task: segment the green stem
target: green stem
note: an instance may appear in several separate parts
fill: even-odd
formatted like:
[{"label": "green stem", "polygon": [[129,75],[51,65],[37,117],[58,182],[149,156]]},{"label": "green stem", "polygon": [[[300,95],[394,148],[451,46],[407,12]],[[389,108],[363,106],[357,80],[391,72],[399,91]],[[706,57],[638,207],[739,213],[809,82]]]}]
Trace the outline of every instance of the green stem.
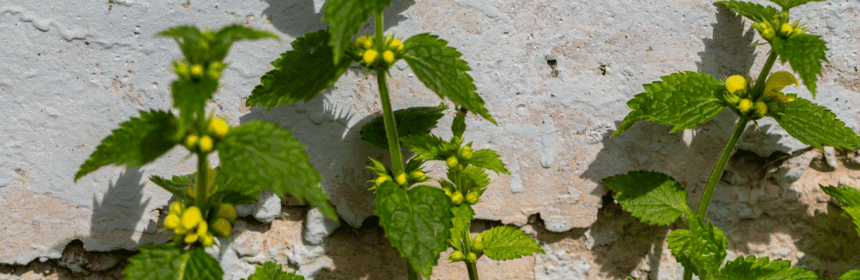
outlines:
[{"label": "green stem", "polygon": [[692,278],[693,274],[691,270],[687,270],[686,267],[684,272],[683,279],[686,280],[692,280]]},{"label": "green stem", "polygon": [[203,211],[206,209],[208,201],[207,202],[208,188],[207,184],[208,178],[208,154],[201,152],[197,152],[198,161],[197,172],[197,189],[196,206]]},{"label": "green stem", "polygon": [[408,279],[411,280],[418,280],[418,275],[416,271],[407,263],[408,271]]},{"label": "green stem", "polygon": [[696,214],[700,220],[704,222],[708,207],[718,182],[724,170],[725,166],[747,125],[750,120],[742,116],[738,121],[726,145],[722,151],[715,166],[711,173],[704,192],[698,204]]},{"label": "green stem", "polygon": [[778,55],[775,52],[771,51],[765,64],[760,73],[752,90],[752,100],[757,100],[763,93],[763,91],[767,77],[775,62]]},{"label": "green stem", "polygon": [[472,280],[479,280],[478,273],[475,263],[472,263],[467,261],[466,264],[467,269],[469,274],[469,279]]}]

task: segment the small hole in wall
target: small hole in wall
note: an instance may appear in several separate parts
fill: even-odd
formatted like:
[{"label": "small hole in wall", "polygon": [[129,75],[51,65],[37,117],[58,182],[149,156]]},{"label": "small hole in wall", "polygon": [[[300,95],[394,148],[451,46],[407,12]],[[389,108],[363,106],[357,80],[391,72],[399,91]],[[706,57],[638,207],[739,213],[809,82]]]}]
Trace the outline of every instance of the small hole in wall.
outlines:
[{"label": "small hole in wall", "polygon": [[600,64],[599,69],[599,71],[601,75],[605,76],[607,72],[607,64]]},{"label": "small hole in wall", "polygon": [[547,64],[551,69],[551,77],[555,78],[558,77],[559,72],[556,68],[557,64],[557,60],[553,59],[549,59],[547,60]]}]

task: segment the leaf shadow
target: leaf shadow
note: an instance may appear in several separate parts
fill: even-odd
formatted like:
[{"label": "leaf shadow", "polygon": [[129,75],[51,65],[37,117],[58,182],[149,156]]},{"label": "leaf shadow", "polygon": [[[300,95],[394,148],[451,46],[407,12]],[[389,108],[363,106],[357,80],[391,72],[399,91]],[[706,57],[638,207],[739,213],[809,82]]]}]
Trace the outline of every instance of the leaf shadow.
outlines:
[{"label": "leaf shadow", "polygon": [[[328,24],[322,20],[325,6],[321,6],[318,13],[315,2],[322,2],[322,0],[264,0],[270,5],[262,13],[272,24],[279,31],[295,38],[302,36],[307,33],[322,29],[326,29]],[[413,0],[392,0],[390,6],[385,9],[383,13],[384,19],[384,28],[388,29],[395,26],[408,18],[402,13],[416,2]],[[372,32],[373,26],[371,19],[363,24],[358,33]]]}]

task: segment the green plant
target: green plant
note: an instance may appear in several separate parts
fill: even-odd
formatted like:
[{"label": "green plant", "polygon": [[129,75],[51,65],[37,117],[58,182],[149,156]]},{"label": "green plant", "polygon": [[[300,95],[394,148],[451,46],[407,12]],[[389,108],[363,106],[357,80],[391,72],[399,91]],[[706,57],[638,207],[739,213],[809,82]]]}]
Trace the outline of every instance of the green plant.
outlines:
[{"label": "green plant", "polygon": [[[168,244],[143,246],[138,254],[129,259],[130,264],[124,271],[128,279],[222,279],[223,272],[215,259],[205,252],[203,248],[215,245],[215,236],[227,238],[232,234],[232,222],[237,218],[234,205],[252,203],[264,189],[282,196],[286,192],[298,199],[307,199],[329,217],[336,217],[333,208],[318,185],[320,177],[309,161],[302,144],[290,136],[291,132],[280,128],[275,124],[258,121],[253,121],[231,128],[222,119],[206,116],[205,105],[217,89],[221,71],[226,67],[223,61],[233,41],[248,39],[278,38],[269,32],[255,30],[232,24],[217,31],[206,30],[202,32],[195,27],[183,26],[161,31],[157,36],[175,38],[185,58],[174,62],[174,70],[178,77],[171,85],[174,108],[180,112],[178,117],[169,111],[142,111],[141,116],[125,122],[101,143],[75,176],[75,180],[105,165],[141,166],[151,162],[179,144],[197,157],[197,173],[173,177],[169,180],[154,175],[151,180],[179,198],[169,206],[169,213],[164,221],[166,229],[174,233]],[[219,168],[211,169],[207,158],[216,150],[221,164]]]},{"label": "green plant", "polygon": [[[827,194],[835,199],[844,211],[843,216],[852,220],[855,226],[855,230],[860,234],[860,191],[857,190],[846,185],[841,184],[837,186],[826,186],[820,185],[820,188]],[[856,280],[860,279],[860,270],[851,270],[840,277],[840,280]]]},{"label": "green plant", "polygon": [[788,62],[794,72],[798,73],[805,87],[815,96],[817,78],[821,75],[821,63],[827,61],[825,56],[826,44],[819,36],[807,33],[805,26],[797,20],[791,23],[789,10],[812,0],[771,0],[783,9],[752,3],[732,0],[716,2],[753,21],[753,26],[771,47],[767,60],[758,77],[754,80],[749,77],[733,76],[722,82],[705,73],[685,72],[662,77],[662,81],[644,85],[645,92],[638,94],[626,104],[632,109],[613,136],[622,133],[638,121],[645,120],[673,126],[672,133],[700,125],[726,108],[730,108],[739,119],[710,176],[695,212],[686,205],[687,194],[680,184],[668,175],[654,172],[636,171],[607,178],[602,181],[615,193],[615,198],[625,210],[645,222],[655,225],[670,225],[682,216],[687,229],[673,231],[668,235],[669,248],[674,256],[685,268],[684,279],[690,279],[694,273],[702,279],[818,279],[815,274],[804,269],[791,267],[787,261],[751,257],[740,257],[721,266],[726,255],[727,241],[725,234],[706,219],[709,203],[728,160],[747,125],[763,117],[772,117],[791,135],[806,144],[819,149],[826,145],[842,149],[854,149],[860,147],[860,138],[831,112],[826,108],[794,95],[780,92],[786,85],[798,84],[794,74],[786,72],[769,73],[778,58],[782,64]]},{"label": "green plant", "polygon": [[[328,29],[306,34],[292,42],[293,48],[272,63],[275,69],[265,74],[247,101],[247,105],[267,108],[309,100],[335,83],[353,62],[375,72],[383,111],[382,118],[373,121],[361,129],[361,138],[390,152],[392,163],[390,167],[374,160],[370,168],[377,173],[375,211],[390,241],[406,259],[409,279],[417,279],[417,272],[428,278],[442,251],[451,246],[464,258],[450,258],[456,261],[466,261],[472,279],[477,279],[476,260],[482,253],[494,259],[507,259],[542,251],[538,245],[521,231],[506,227],[492,229],[473,240],[468,230],[473,214],[471,205],[477,202],[489,182],[484,169],[504,173],[508,172],[496,153],[490,150],[471,151],[471,143],[465,145],[461,136],[465,128],[465,113],[471,112],[495,123],[476,92],[468,64],[460,58],[461,54],[445,41],[432,34],[418,34],[404,40],[383,34],[382,10],[391,4],[389,0],[371,0],[365,1],[334,0],[326,2],[324,20],[330,24]],[[386,79],[391,66],[402,58],[421,82],[441,98],[451,100],[459,109],[452,128],[455,136],[448,141],[428,134],[447,107],[422,107],[393,111]],[[446,161],[449,181],[441,180],[442,189],[419,183],[429,180],[421,167],[428,160]],[[370,18],[373,13],[374,34],[354,38],[361,25]],[[418,156],[405,162],[401,152],[401,143],[410,147]]]}]

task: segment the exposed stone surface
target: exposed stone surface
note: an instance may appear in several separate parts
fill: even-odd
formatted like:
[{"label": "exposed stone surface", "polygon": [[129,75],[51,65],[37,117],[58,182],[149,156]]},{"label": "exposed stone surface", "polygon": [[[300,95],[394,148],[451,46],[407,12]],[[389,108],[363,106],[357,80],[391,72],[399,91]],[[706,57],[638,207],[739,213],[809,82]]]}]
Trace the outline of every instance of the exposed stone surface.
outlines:
[{"label": "exposed stone surface", "polygon": [[[271,31],[285,39],[237,43],[231,51],[219,90],[207,109],[235,124],[257,119],[279,122],[304,144],[342,221],[352,227],[339,227],[340,221],[328,221],[299,202],[266,195],[260,202],[236,209],[245,218],[234,229],[234,239],[220,239],[211,253],[221,261],[227,280],[247,277],[255,265],[271,260],[315,279],[395,279],[405,274],[405,264],[374,220],[368,156],[387,162],[386,153],[358,140],[358,130],[380,111],[375,76],[364,76],[364,69],[352,68],[332,88],[309,102],[264,111],[246,107],[244,101],[261,77],[296,37],[326,27],[319,13],[325,1],[112,1],[7,1],[0,3],[0,101],[0,225],[0,279],[119,279],[125,263],[119,252],[165,241],[169,234],[157,231],[170,195],[147,180],[151,176],[193,173],[195,161],[181,148],[140,169],[103,168],[74,182],[72,175],[110,131],[142,109],[170,109],[171,60],[180,57],[173,40],[152,37],[158,31],[180,24],[219,27],[233,22]],[[451,0],[429,1],[395,0],[385,14],[387,30],[403,37],[425,32],[438,34],[463,53],[480,93],[499,126],[470,116],[465,138],[477,148],[497,149],[512,175],[490,174],[492,183],[476,209],[479,227],[498,222],[519,227],[536,236],[548,254],[504,262],[478,260],[483,279],[619,279],[630,276],[652,279],[679,279],[683,272],[666,248],[667,227],[652,227],[640,223],[604,197],[603,178],[633,170],[650,170],[670,174],[689,190],[688,203],[695,206],[711,168],[736,119],[727,110],[698,128],[671,134],[666,126],[642,122],[618,137],[608,138],[629,110],[624,102],[643,90],[641,85],[678,71],[703,71],[718,78],[758,73],[769,48],[749,46],[760,40],[747,22],[709,1],[651,1]],[[822,154],[792,138],[773,121],[765,119],[747,129],[715,195],[709,217],[729,235],[731,256],[754,255],[784,258],[834,279],[857,264],[858,234],[817,184],[844,184],[860,188],[860,155],[828,148]],[[857,48],[860,42],[860,1],[827,0],[791,10],[828,43],[828,58],[815,102],[828,107],[852,129],[860,128],[860,94]],[[404,62],[394,66],[389,84],[395,108],[435,105],[440,99],[421,84]],[[444,253],[432,279],[461,279],[466,273],[462,264],[449,264]],[[450,137],[451,111],[433,132]],[[811,98],[806,88],[791,86],[784,91]],[[429,176],[442,177],[438,163],[431,163]],[[776,65],[775,70],[790,70],[788,65]]]}]

